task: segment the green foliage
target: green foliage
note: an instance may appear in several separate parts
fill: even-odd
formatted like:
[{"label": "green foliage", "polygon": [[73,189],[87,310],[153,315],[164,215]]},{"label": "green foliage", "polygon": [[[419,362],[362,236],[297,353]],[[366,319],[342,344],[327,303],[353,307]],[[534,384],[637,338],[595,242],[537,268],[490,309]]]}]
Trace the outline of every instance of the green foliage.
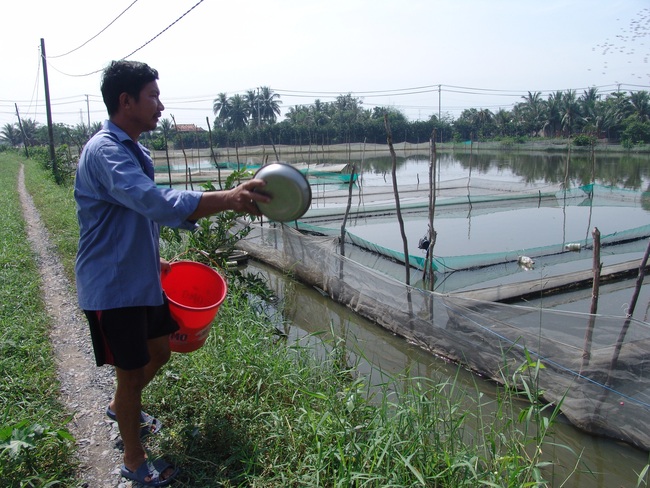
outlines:
[{"label": "green foliage", "polygon": [[636,144],[646,143],[650,143],[650,121],[644,122],[634,119],[629,122],[622,134],[622,138]]},{"label": "green foliage", "polygon": [[594,136],[586,134],[579,134],[574,137],[572,141],[573,145],[580,147],[591,146],[595,144],[596,140]]},{"label": "green foliage", "polygon": [[[536,414],[544,422],[541,409],[521,415],[516,390],[507,390],[495,401],[486,401],[478,391],[459,390],[455,381],[404,375],[390,377],[382,373],[383,385],[371,388],[367,377],[358,375],[358,364],[350,361],[345,339],[329,334],[312,335],[292,345],[280,340],[271,302],[254,306],[243,288],[233,286],[220,310],[205,346],[190,355],[174,355],[163,376],[156,379],[146,401],[158,405],[169,429],[159,448],[179,455],[178,462],[184,466],[191,485],[209,487],[274,486],[430,486],[443,487],[508,486],[547,486],[548,463],[540,457],[545,437],[553,422],[540,435],[535,433]],[[540,398],[530,380],[542,366],[530,358],[516,373],[518,385],[525,376],[532,399]]]},{"label": "green foliage", "polygon": [[[236,220],[241,216],[233,211],[224,211],[213,216],[200,219],[197,223],[197,228],[191,232],[182,232],[177,229],[165,227],[161,228],[161,255],[170,260],[183,259],[189,259],[222,269],[226,269],[229,256],[235,248],[236,243],[247,236],[251,228],[247,226],[236,226]],[[250,276],[244,275],[236,270],[229,270],[230,283],[238,283],[259,294],[267,297],[270,293],[267,288],[260,280]],[[242,179],[249,179],[254,172],[246,169],[231,172],[224,184],[224,190],[233,188]],[[218,191],[210,181],[203,185],[204,191]]]},{"label": "green foliage", "polygon": [[43,169],[51,173],[57,183],[67,184],[71,182],[75,172],[78,158],[70,152],[70,148],[67,144],[63,144],[56,147],[55,151],[56,171],[51,158],[48,146],[37,146],[30,148],[29,153],[30,158],[39,163]]}]

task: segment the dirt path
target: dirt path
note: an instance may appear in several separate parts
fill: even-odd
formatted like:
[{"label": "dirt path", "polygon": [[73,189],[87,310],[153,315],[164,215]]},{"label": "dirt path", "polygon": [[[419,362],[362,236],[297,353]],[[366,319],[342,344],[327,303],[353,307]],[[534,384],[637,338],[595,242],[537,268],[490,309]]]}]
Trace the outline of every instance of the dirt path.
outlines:
[{"label": "dirt path", "polygon": [[24,184],[24,171],[21,165],[18,181],[18,187],[30,245],[36,254],[42,280],[42,291],[47,310],[52,320],[51,338],[55,353],[61,387],[61,400],[73,418],[67,426],[77,441],[81,471],[79,475],[80,485],[90,488],[126,487],[130,485],[120,482],[119,469],[121,462],[121,452],[115,448],[118,435],[117,426],[105,416],[104,412],[113,392],[114,379],[112,369],[96,367],[85,318],[79,309],[73,287],[65,275],[54,248],[50,242],[48,232],[41,223],[40,216]]}]

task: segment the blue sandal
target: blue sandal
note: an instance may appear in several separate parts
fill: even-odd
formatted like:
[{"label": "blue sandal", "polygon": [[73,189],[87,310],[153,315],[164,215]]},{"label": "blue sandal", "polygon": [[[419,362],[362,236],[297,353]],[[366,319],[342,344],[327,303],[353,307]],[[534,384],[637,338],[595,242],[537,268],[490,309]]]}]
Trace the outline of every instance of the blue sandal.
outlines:
[{"label": "blue sandal", "polygon": [[[141,430],[140,435],[142,439],[152,434],[156,434],[162,429],[163,425],[161,421],[141,410]],[[106,410],[106,415],[112,420],[116,421],[117,420],[115,412],[110,409],[108,406]]]},{"label": "blue sandal", "polygon": [[[123,464],[120,470],[121,476],[145,486],[150,486],[157,487],[169,485],[179,473],[179,468],[173,466],[162,459],[157,459],[153,461],[146,459],[136,471],[131,471]],[[161,475],[170,468],[173,468],[173,472],[165,478],[161,480]]]}]

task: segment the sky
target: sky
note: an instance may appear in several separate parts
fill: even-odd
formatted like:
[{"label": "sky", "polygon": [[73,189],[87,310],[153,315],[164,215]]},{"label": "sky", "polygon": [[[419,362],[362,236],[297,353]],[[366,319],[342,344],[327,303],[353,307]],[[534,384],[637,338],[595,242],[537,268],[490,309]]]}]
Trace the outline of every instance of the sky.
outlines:
[{"label": "sky", "polygon": [[386,106],[400,110],[411,120],[426,120],[432,115],[457,118],[464,109],[510,109],[529,92],[540,91],[545,100],[552,91],[575,89],[579,96],[586,88],[596,87],[603,96],[619,89],[626,92],[650,89],[650,2],[646,0],[386,0],[117,0],[110,2],[91,2],[87,0],[23,0],[4,3],[0,10],[3,22],[0,31],[0,128],[17,122],[16,105],[21,118],[30,118],[45,125],[46,117],[41,38],[44,42],[53,122],[71,125],[102,121],[107,117],[100,93],[101,71],[111,60],[124,58],[145,62],[159,71],[163,117],[204,127],[213,120],[212,104],[220,92],[230,96],[268,85],[280,98],[283,115],[291,106],[333,101],[339,95],[351,94],[361,100],[364,107]]}]

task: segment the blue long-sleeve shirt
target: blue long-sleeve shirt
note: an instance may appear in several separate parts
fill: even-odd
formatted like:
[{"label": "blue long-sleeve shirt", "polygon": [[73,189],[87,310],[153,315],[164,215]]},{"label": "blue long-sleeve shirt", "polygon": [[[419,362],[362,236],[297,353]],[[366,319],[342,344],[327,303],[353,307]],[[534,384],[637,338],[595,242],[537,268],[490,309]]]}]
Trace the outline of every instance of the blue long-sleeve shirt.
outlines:
[{"label": "blue long-sleeve shirt", "polygon": [[110,121],[106,121],[102,129],[87,143],[82,152],[76,174],[74,189],[80,233],[75,269],[77,290],[80,307],[85,310],[102,310],[132,306],[155,306],[163,303],[160,279],[159,224],[191,230],[196,224],[187,220],[197,207],[202,193],[197,191],[183,191],[157,187],[154,180],[154,170],[149,151],[142,145],[131,140],[128,135]]}]

